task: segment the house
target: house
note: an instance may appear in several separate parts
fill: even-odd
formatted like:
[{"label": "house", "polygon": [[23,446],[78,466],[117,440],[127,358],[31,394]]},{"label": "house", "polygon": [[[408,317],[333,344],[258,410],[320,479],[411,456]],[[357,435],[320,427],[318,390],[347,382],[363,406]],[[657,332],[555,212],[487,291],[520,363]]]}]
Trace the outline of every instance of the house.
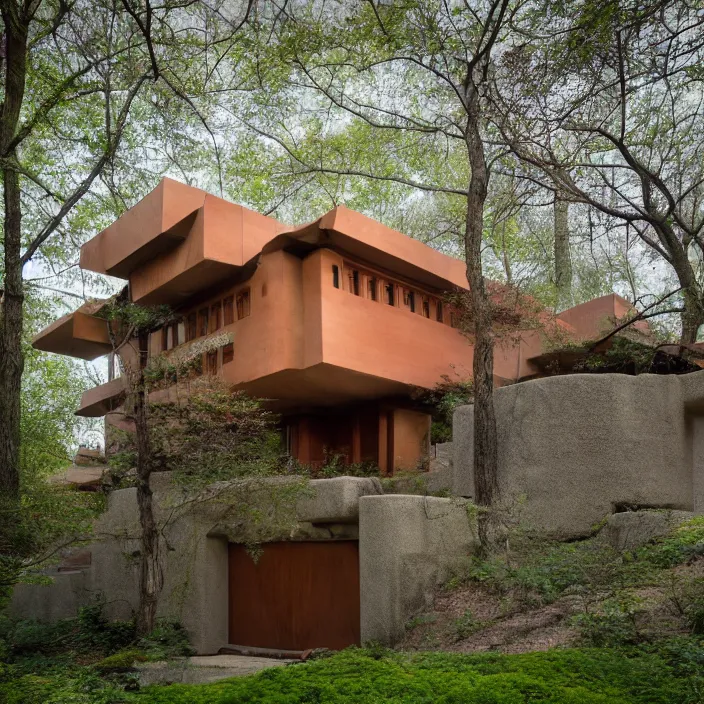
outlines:
[{"label": "house", "polygon": [[[420,467],[428,453],[430,415],[411,401],[415,388],[431,388],[446,376],[459,380],[471,377],[473,347],[455,327],[454,315],[443,299],[447,292],[468,288],[464,263],[340,205],[310,224],[295,228],[189,186],[165,178],[151,193],[81,248],[80,265],[84,270],[126,279],[131,301],[144,305],[166,304],[179,314],[180,321],[150,335],[148,355],[172,354],[198,340],[220,340],[223,344],[204,353],[203,368],[253,396],[267,399],[282,416],[288,452],[303,463],[316,465],[335,455],[345,462],[374,462],[385,472]],[[90,302],[43,330],[33,341],[36,348],[90,360],[112,352],[105,321],[97,316],[101,302]],[[543,352],[543,341],[538,331],[526,331],[518,343],[513,339],[496,348],[495,373],[498,386],[535,373],[530,359]],[[123,380],[112,375],[107,383],[86,391],[77,414],[95,417],[110,413],[107,424],[121,424],[119,409],[124,391]],[[569,333],[577,328],[561,323]]]},{"label": "house", "polygon": [[[81,268],[126,280],[129,300],[145,305],[166,304],[177,313],[177,321],[150,335],[145,352],[153,358],[202,348],[202,369],[267,402],[280,413],[289,453],[304,463],[320,464],[333,454],[348,462],[374,461],[386,473],[419,467],[428,453],[430,416],[412,400],[418,387],[430,389],[447,376],[461,381],[471,377],[473,347],[457,327],[444,294],[468,287],[463,263],[342,206],[297,229],[191,187],[165,178],[156,189],[81,248]],[[299,651],[319,647],[338,648],[371,640],[392,644],[402,637],[407,620],[428,604],[434,589],[476,545],[472,514],[459,496],[472,496],[470,424],[457,418],[454,466],[447,479],[456,496],[445,498],[421,495],[385,494],[378,479],[349,477],[313,480],[294,504],[287,529],[266,540],[257,562],[246,552],[241,519],[227,502],[184,501],[165,472],[150,479],[160,531],[170,548],[164,551],[164,585],[158,615],[180,620],[200,654],[230,646]],[[130,618],[138,602],[139,525],[135,487],[110,492],[105,512],[96,523],[93,542],[76,555],[68,555],[50,584],[21,584],[13,594],[13,615],[53,620],[76,614],[76,609],[102,595],[112,618]],[[87,303],[42,331],[33,342],[36,348],[91,360],[113,351],[99,301]],[[510,386],[510,382],[541,375],[550,363],[541,331],[528,330],[495,346],[495,381],[507,399],[522,387],[543,389],[539,382]],[[594,339],[631,309],[626,301],[613,294],[559,314],[556,325],[571,339]],[[78,415],[106,418],[108,426],[126,424],[121,409],[126,387],[110,359],[109,381],[84,393]],[[529,415],[558,422],[565,408],[553,408],[537,393],[521,410]],[[512,416],[498,403],[503,445]],[[573,503],[583,500],[577,482],[565,485]],[[539,485],[548,499],[556,480]],[[540,450],[555,455],[550,436]],[[75,472],[61,480],[76,483]],[[577,402],[566,394],[564,407]]]}]

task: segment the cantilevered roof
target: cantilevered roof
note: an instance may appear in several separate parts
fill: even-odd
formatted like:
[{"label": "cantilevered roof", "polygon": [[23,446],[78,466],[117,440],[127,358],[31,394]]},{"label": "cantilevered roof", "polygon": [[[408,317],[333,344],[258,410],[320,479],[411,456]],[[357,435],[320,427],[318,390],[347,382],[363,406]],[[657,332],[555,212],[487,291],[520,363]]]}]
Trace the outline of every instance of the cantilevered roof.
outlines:
[{"label": "cantilevered roof", "polygon": [[80,266],[84,269],[121,278],[128,278],[131,272],[141,265],[182,242],[188,235],[198,210],[202,207],[207,195],[205,191],[164,177],[157,187],[108,227],[90,240],[81,247]]},{"label": "cantilevered roof", "polygon": [[464,262],[444,254],[419,241],[392,229],[362,214],[339,205],[318,219],[301,227],[283,231],[264,246],[263,253],[284,249],[288,251],[305,251],[327,246],[374,265],[436,288],[457,287],[467,289],[466,266]]},{"label": "cantilevered roof", "polygon": [[124,398],[126,391],[125,379],[122,377],[117,377],[108,382],[86,390],[82,395],[80,405],[75,415],[86,417],[101,417],[115,408]]},{"label": "cantilevered roof", "polygon": [[94,301],[85,304],[75,311],[59,319],[36,335],[32,342],[34,348],[44,351],[57,353],[88,360],[93,360],[112,351],[112,347],[108,333],[107,324],[105,320],[94,315],[103,307],[105,301]]}]

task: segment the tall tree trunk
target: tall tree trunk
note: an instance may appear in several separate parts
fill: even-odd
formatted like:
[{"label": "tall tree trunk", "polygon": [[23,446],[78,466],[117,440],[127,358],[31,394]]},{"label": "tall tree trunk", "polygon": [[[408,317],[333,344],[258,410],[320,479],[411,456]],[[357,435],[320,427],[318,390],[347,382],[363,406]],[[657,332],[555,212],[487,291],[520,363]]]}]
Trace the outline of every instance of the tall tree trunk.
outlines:
[{"label": "tall tree trunk", "polygon": [[139,334],[139,351],[138,370],[132,383],[137,451],[137,497],[141,535],[140,558],[140,587],[138,611],[136,625],[138,634],[144,635],[154,630],[159,596],[163,586],[163,572],[161,567],[159,534],[154,514],[153,497],[150,482],[152,467],[148,420],[148,399],[145,387],[144,370],[147,359],[147,334]]},{"label": "tall tree trunk", "polygon": [[497,433],[493,394],[493,366],[494,362],[490,304],[486,290],[483,276],[481,250],[483,230],[484,210],[488,187],[488,173],[480,130],[481,111],[478,88],[470,75],[466,84],[467,88],[466,97],[468,120],[465,138],[471,170],[471,175],[468,193],[464,240],[467,274],[474,317],[474,334],[475,340],[473,366],[474,388],[474,473],[475,499],[478,505],[487,509],[479,512],[479,538],[484,549],[489,549],[494,540],[496,524],[496,513],[490,509],[501,498],[497,474]]},{"label": "tall tree trunk", "polygon": [[21,342],[23,325],[23,295],[21,249],[22,241],[22,223],[21,196],[19,174],[14,166],[17,158],[16,149],[11,146],[16,133],[25,89],[28,29],[20,10],[14,2],[5,0],[1,3],[5,34],[6,63],[4,100],[0,114],[0,156],[4,157],[2,171],[4,198],[4,277],[0,299],[0,495],[11,502],[19,497],[19,465],[21,380],[24,364]]},{"label": "tall tree trunk", "polygon": [[684,312],[681,314],[682,326],[681,342],[685,344],[696,343],[699,329],[704,323],[704,304],[702,293],[696,283],[693,281],[683,289]]},{"label": "tall tree trunk", "polygon": [[556,192],[554,206],[554,274],[557,298],[555,307],[560,311],[571,306],[572,302],[572,268],[569,243],[569,224],[568,219],[569,203],[559,197]]}]

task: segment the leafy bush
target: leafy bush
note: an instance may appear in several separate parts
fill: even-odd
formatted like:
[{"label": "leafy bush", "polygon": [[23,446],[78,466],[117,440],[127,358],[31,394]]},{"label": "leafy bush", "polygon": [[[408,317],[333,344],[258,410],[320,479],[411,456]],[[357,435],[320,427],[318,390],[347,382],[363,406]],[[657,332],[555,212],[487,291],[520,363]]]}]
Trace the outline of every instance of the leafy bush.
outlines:
[{"label": "leafy bush", "polygon": [[133,622],[109,621],[104,617],[102,604],[81,607],[77,618],[65,619],[50,624],[33,620],[15,620],[5,619],[0,626],[0,635],[7,644],[8,654],[13,656],[43,654],[52,654],[67,651],[108,653],[123,647],[134,640],[135,631]]},{"label": "leafy bush", "polygon": [[565,592],[592,590],[626,577],[637,569],[632,567],[624,571],[623,559],[619,553],[602,541],[594,539],[570,543],[547,540],[533,536],[518,536],[509,555],[496,555],[486,559],[475,557],[465,566],[464,573],[453,578],[452,584],[456,586],[464,581],[472,580],[481,582],[501,593],[517,590],[526,601],[552,602]]},{"label": "leafy bush", "polygon": [[164,659],[170,657],[191,655],[195,652],[189,642],[186,630],[178,622],[164,621],[159,621],[152,632],[138,641],[136,645],[143,652],[149,653],[150,659]]},{"label": "leafy bush", "polygon": [[672,567],[688,561],[693,558],[704,555],[704,516],[697,516],[682,524],[667,535],[648,545],[644,546],[636,551],[634,557],[658,567],[665,568]]},{"label": "leafy bush", "polygon": [[462,615],[453,621],[452,626],[452,630],[457,642],[465,639],[482,628],[484,624],[476,619],[472,613],[468,608]]},{"label": "leafy bush", "polygon": [[146,704],[231,704],[246,703],[287,704],[317,701],[321,704],[372,704],[377,702],[417,704],[695,704],[689,677],[676,675],[668,661],[659,654],[639,651],[591,650],[568,650],[518,655],[465,655],[453,653],[404,653],[374,650],[349,649],[329,659],[283,668],[273,668],[257,675],[204,686],[176,685],[146,688],[129,700]]},{"label": "leafy bush", "polygon": [[134,649],[127,649],[119,652],[102,659],[93,666],[97,671],[103,674],[125,672],[130,671],[136,662],[143,662],[149,659],[140,650]]},{"label": "leafy bush", "polygon": [[638,601],[625,596],[618,599],[607,600],[602,606],[598,613],[584,613],[575,617],[574,622],[579,630],[581,639],[586,645],[603,648],[637,644],[641,638],[637,625],[637,618],[641,611]]}]

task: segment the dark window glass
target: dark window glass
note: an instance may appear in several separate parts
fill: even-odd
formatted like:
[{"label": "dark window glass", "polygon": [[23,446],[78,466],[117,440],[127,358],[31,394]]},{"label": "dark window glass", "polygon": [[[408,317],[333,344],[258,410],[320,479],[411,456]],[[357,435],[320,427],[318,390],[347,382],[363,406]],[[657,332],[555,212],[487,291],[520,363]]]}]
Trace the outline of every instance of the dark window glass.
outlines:
[{"label": "dark window glass", "polygon": [[360,295],[359,278],[359,272],[356,270],[352,270],[350,273],[350,290],[354,295],[358,296]]},{"label": "dark window glass", "polygon": [[250,293],[249,288],[237,294],[236,301],[237,312],[237,316],[238,320],[239,320],[250,315]]},{"label": "dark window glass", "polygon": [[211,305],[210,316],[210,331],[213,332],[218,330],[221,326],[221,315],[222,307],[220,302]]},{"label": "dark window glass", "polygon": [[339,267],[336,265],[332,265],[333,283],[334,287],[339,289],[340,285],[339,280]]},{"label": "dark window glass", "polygon": [[209,326],[209,312],[207,308],[201,309],[198,313],[198,336],[204,336],[208,334]]},{"label": "dark window glass", "polygon": [[164,326],[161,331],[161,352],[168,350],[168,326]]},{"label": "dark window glass", "polygon": [[374,277],[370,277],[368,280],[368,298],[376,302],[377,298],[377,279]]},{"label": "dark window glass", "polygon": [[187,341],[194,340],[197,336],[197,315],[195,312],[188,315],[187,320],[186,333],[186,337]]},{"label": "dark window glass", "polygon": [[387,304],[393,306],[395,305],[395,292],[393,283],[389,283],[385,285],[386,300]]},{"label": "dark window glass", "polygon": [[441,301],[437,301],[436,304],[436,320],[439,322],[444,322],[443,311],[443,305]]},{"label": "dark window glass", "polygon": [[415,295],[413,291],[405,291],[405,303],[408,307],[411,312],[415,312]]},{"label": "dark window glass", "polygon": [[427,318],[430,318],[430,304],[428,299],[423,299],[422,304],[422,315]]},{"label": "dark window glass", "polygon": [[213,375],[217,373],[217,350],[207,353],[207,373]]},{"label": "dark window glass", "polygon": [[234,296],[230,296],[225,298],[223,302],[223,309],[224,325],[226,326],[234,323]]},{"label": "dark window glass", "polygon": [[223,365],[233,361],[234,357],[234,347],[233,342],[224,346],[223,347]]}]

